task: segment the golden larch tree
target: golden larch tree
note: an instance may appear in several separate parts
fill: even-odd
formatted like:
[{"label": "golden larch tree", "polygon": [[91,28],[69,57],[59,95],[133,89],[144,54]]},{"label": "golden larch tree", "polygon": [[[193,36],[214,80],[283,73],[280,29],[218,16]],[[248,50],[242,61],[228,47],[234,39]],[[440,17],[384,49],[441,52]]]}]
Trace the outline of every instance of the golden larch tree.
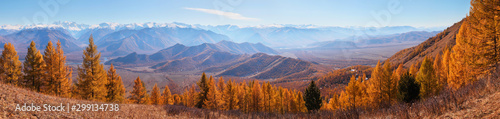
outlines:
[{"label": "golden larch tree", "polygon": [[14,46],[10,43],[6,43],[8,44],[4,44],[4,49],[2,53],[2,55],[0,59],[0,78],[4,83],[14,85],[18,85],[19,81],[22,77],[21,70],[21,62],[19,61],[19,57],[16,52]]},{"label": "golden larch tree", "polygon": [[305,102],[303,96],[304,95],[300,92],[297,92],[296,98],[297,102],[296,105],[297,103],[297,111],[300,112],[307,112],[307,107],[306,109]]},{"label": "golden larch tree", "polygon": [[263,97],[262,94],[262,90],[258,81],[257,80],[253,80],[252,82],[251,95],[251,109],[256,112],[262,111],[263,104],[262,97]]},{"label": "golden larch tree", "polygon": [[393,76],[390,62],[385,62],[383,66],[382,85],[383,86],[382,91],[383,96],[387,96],[382,99],[385,99],[384,102],[391,104],[395,102],[397,98],[396,96],[397,94],[397,78]]},{"label": "golden larch tree", "polygon": [[470,64],[471,64],[472,60],[477,60],[475,56],[476,56],[475,51],[472,51],[473,45],[476,45],[474,41],[473,43],[468,37],[470,26],[469,22],[467,22],[467,17],[462,24],[456,39],[456,44],[452,49],[451,51],[449,64],[448,84],[455,89],[457,89],[465,85],[466,80],[471,80],[475,79],[474,75],[478,72],[474,72],[473,69]]},{"label": "golden larch tree", "polygon": [[71,95],[71,91],[72,79],[72,69],[68,66],[66,66],[66,56],[64,56],[64,52],[62,48],[60,40],[57,42],[57,46],[55,50],[55,54],[53,59],[55,60],[53,67],[54,68],[56,72],[53,74],[55,74],[56,82],[55,91],[54,91],[57,96],[65,97],[69,97]]},{"label": "golden larch tree", "polygon": [[208,81],[204,72],[203,71],[201,79],[197,82],[198,87],[200,88],[200,92],[197,94],[200,95],[196,97],[198,98],[197,101],[198,101],[195,106],[199,108],[202,108],[205,103],[204,103],[207,99],[207,95],[209,88],[210,85],[209,85]]},{"label": "golden larch tree", "polygon": [[143,85],[142,81],[141,81],[140,77],[136,77],[138,78],[135,80],[134,79],[134,84],[133,89],[131,93],[131,99],[133,103],[142,104],[147,104],[148,100],[146,94],[147,93],[144,88]]},{"label": "golden larch tree", "polygon": [[238,105],[237,104],[239,103],[238,94],[238,89],[235,83],[230,80],[232,79],[229,79],[225,87],[224,87],[223,99],[225,103],[224,104],[224,109],[227,110],[233,110],[238,109]]},{"label": "golden larch tree", "polygon": [[204,103],[204,108],[209,109],[215,109],[217,110],[222,106],[221,95],[216,85],[215,84],[215,80],[214,80],[211,75],[208,82],[209,86],[209,91],[207,93],[207,99]]},{"label": "golden larch tree", "polygon": [[37,50],[36,45],[34,41],[31,41],[23,66],[23,73],[24,71],[23,79],[24,85],[29,88],[33,90],[35,90],[39,92],[41,91],[42,83],[43,78],[45,73],[44,74],[45,64],[43,59],[43,55]]},{"label": "golden larch tree", "polygon": [[444,70],[443,70],[444,68],[442,67],[444,67],[442,63],[442,58],[440,54],[438,54],[434,59],[433,66],[435,73],[435,77],[438,82],[438,86],[437,88],[436,86],[437,90],[441,90],[443,87],[447,85],[447,81],[445,77],[444,79],[441,74],[442,74]]},{"label": "golden larch tree", "polygon": [[356,79],[355,75],[353,75],[350,80],[347,87],[346,87],[344,92],[343,93],[340,98],[342,101],[344,106],[351,108],[356,109],[357,105],[358,106],[360,105],[358,103],[361,98],[360,95],[361,95],[361,91],[360,88],[359,83]]},{"label": "golden larch tree", "polygon": [[416,76],[418,71],[417,64],[415,64],[415,63],[411,65],[409,69],[410,74],[414,76]]},{"label": "golden larch tree", "polygon": [[156,105],[161,105],[162,103],[160,92],[160,90],[157,85],[156,82],[151,92],[151,95],[150,100],[151,104]]},{"label": "golden larch tree", "polygon": [[450,68],[450,60],[451,62],[450,56],[451,58],[450,54],[450,50],[449,48],[445,48],[443,51],[443,54],[441,62],[442,66],[442,71],[440,71],[440,74],[439,74],[441,78],[445,81],[446,81],[446,84],[444,85],[448,85],[448,80]]},{"label": "golden larch tree", "polygon": [[176,99],[172,96],[169,88],[168,85],[166,85],[161,98],[162,98],[163,102],[163,104],[168,105],[173,105],[175,100]]},{"label": "golden larch tree", "polygon": [[111,64],[109,69],[107,73],[107,80],[108,80],[106,85],[107,89],[107,97],[106,95],[107,102],[110,102],[121,103],[124,101],[125,97],[125,91],[126,91],[122,81],[121,76],[117,73],[116,72],[116,68],[115,70],[113,64]]},{"label": "golden larch tree", "polygon": [[43,82],[43,92],[47,93],[48,94],[54,94],[54,92],[56,89],[56,84],[55,86],[57,79],[57,68],[56,70],[57,64],[56,63],[57,58],[55,49],[52,42],[50,41],[49,41],[44,52],[43,58],[45,61],[45,66],[46,64],[45,71],[45,75]]},{"label": "golden larch tree", "polygon": [[[498,62],[500,62],[500,17],[499,19],[500,11],[500,2],[497,0],[472,0],[470,9],[469,14],[466,19],[468,30],[463,34],[466,35],[462,37],[465,42],[463,45],[466,45],[465,54],[462,58],[469,59],[469,62],[465,63],[474,70],[468,71],[472,76],[476,77],[481,74],[490,74],[492,70],[498,72]],[[458,36],[456,41],[459,41]]]},{"label": "golden larch tree", "polygon": [[428,97],[437,94],[439,88],[438,81],[435,76],[435,72],[433,68],[431,59],[429,57],[425,57],[420,67],[420,69],[418,73],[417,72],[416,80],[419,84],[420,82],[421,87],[420,91],[421,97]]},{"label": "golden larch tree", "polygon": [[383,70],[379,61],[376,66],[373,70],[372,74],[367,87],[367,92],[369,97],[369,101],[372,107],[378,107],[382,101],[385,99],[382,99],[386,96],[383,96],[382,91],[383,85],[382,81],[383,75]]},{"label": "golden larch tree", "polygon": [[83,60],[82,64],[78,67],[78,75],[77,80],[78,80],[77,84],[76,84],[80,94],[80,97],[84,99],[93,100],[105,101],[106,100],[107,90],[105,85],[107,84],[107,75],[105,69],[104,71],[104,66],[100,61],[101,54],[102,53],[98,52],[97,47],[94,43],[92,35],[91,35],[89,39],[89,44],[86,48],[83,53]]}]

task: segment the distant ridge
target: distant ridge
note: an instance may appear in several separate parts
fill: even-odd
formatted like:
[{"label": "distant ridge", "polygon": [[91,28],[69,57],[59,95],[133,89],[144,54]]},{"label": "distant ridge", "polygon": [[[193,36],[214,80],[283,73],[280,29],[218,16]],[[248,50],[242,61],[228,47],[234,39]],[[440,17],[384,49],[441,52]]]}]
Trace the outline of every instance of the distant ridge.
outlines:
[{"label": "distant ridge", "polygon": [[157,51],[166,47],[172,46],[177,43],[184,44],[190,46],[199,45],[205,43],[214,43],[218,42],[222,40],[228,40],[230,39],[226,36],[209,31],[189,28],[147,28],[139,30],[134,30],[128,29],[115,32],[109,34],[103,37],[99,40],[96,43],[102,52],[107,52],[103,55],[112,56],[121,56],[133,52],[148,53],[152,52]]},{"label": "distant ridge", "polygon": [[412,64],[420,62],[424,59],[425,56],[434,57],[438,54],[443,52],[442,51],[446,48],[450,48],[454,46],[455,44],[456,36],[463,22],[463,20],[459,22],[458,22],[439,33],[435,36],[430,38],[422,43],[416,46],[402,50],[398,52],[386,60],[385,62],[390,62],[395,65],[397,66],[397,65],[402,63],[406,67],[410,67],[411,65]]},{"label": "distant ridge", "polygon": [[175,60],[184,58],[188,57],[192,57],[201,56],[209,54],[213,54],[213,52],[226,52],[234,54],[252,54],[261,52],[271,54],[278,54],[278,52],[268,47],[261,44],[244,43],[240,43],[240,44],[228,41],[222,41],[216,44],[208,43],[204,43],[200,45],[194,46],[187,46],[180,44],[176,44],[172,46],[162,50],[150,55],[146,55],[142,54],[134,53],[129,54],[123,57],[119,57],[106,62],[106,64],[112,63],[116,65],[144,64],[149,64],[167,61],[170,60]]},{"label": "distant ridge", "polygon": [[[11,42],[16,48],[16,50],[24,51],[28,49],[26,49],[29,45],[31,41],[35,42],[38,49],[45,49],[49,41],[51,41],[54,45],[55,46],[59,39],[61,41],[61,45],[64,51],[67,52],[80,51],[82,48],[76,43],[76,39],[73,38],[67,31],[63,29],[41,28],[35,28],[33,29],[26,29],[19,31],[19,32],[4,36],[3,41],[1,37],[0,40],[0,44],[3,44],[5,44],[1,42]],[[0,47],[4,48],[3,47],[3,45]]]},{"label": "distant ridge", "polygon": [[218,75],[219,76],[232,76],[253,78],[260,79],[292,79],[296,80],[301,79],[306,79],[312,76],[317,70],[313,68],[313,64],[309,62],[301,60],[286,57],[278,56],[273,56],[262,53],[258,53],[253,55],[247,59],[243,62],[233,65]]}]

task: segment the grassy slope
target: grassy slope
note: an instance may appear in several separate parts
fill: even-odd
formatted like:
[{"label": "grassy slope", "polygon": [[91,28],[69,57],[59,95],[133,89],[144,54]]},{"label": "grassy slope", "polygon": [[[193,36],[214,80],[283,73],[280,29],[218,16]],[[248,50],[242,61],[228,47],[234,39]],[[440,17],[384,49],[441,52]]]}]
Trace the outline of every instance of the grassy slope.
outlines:
[{"label": "grassy slope", "polygon": [[436,36],[432,37],[418,45],[410,48],[404,49],[398,52],[386,60],[384,60],[390,62],[394,65],[392,66],[397,66],[402,63],[403,63],[405,67],[410,67],[412,63],[413,64],[420,62],[427,56],[428,57],[434,57],[442,52],[444,48],[449,47],[453,47],[455,44],[456,35],[458,32],[462,23],[462,21],[460,21],[451,26],[442,32],[437,34]]},{"label": "grassy slope", "polygon": [[[131,104],[120,104],[120,111],[116,112],[104,112],[100,111],[96,112],[89,111],[83,112],[70,111],[69,113],[65,112],[29,112],[15,111],[16,104],[22,105],[25,103],[29,104],[33,103],[40,106],[44,104],[49,104],[54,105],[70,103],[70,105],[79,104],[99,104],[102,102],[97,102],[55,97],[8,85],[0,84],[0,118],[98,118],[177,118],[206,118],[210,117],[217,118],[250,118],[252,117],[261,118],[349,118],[353,114],[347,114],[351,112],[334,112],[324,111],[314,114],[306,114],[302,113],[296,114],[287,114],[283,115],[279,114],[255,113],[248,114],[235,111],[212,111],[204,109],[191,108],[174,105],[162,106]],[[396,105],[389,108],[383,109],[373,112],[361,112],[361,118],[447,118],[495,118],[500,117],[500,88],[499,79],[487,80],[483,79],[474,84],[453,92],[444,91],[439,95],[416,103],[410,108],[406,105]]]},{"label": "grassy slope", "polygon": [[[70,111],[70,113],[64,112],[46,112],[42,111],[38,112],[29,112],[15,111],[16,104],[24,105],[24,103],[37,105],[42,106],[43,111],[43,104],[59,105],[61,103],[66,106],[69,102],[70,105],[77,104],[89,104],[102,103],[100,102],[96,102],[63,98],[52,96],[47,95],[8,85],[0,84],[0,118],[89,118],[93,117],[108,118],[141,118],[145,117],[156,118],[168,118],[167,113],[165,107],[159,106],[146,105],[128,104],[120,104],[120,111],[116,112],[82,112]],[[173,116],[172,118],[182,118],[183,116]]]}]

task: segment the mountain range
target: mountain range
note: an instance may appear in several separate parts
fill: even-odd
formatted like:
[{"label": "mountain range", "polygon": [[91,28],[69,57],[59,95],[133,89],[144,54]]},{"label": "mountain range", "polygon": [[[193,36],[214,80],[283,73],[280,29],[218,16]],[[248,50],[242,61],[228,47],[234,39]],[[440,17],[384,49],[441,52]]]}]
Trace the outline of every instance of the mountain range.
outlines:
[{"label": "mountain range", "polygon": [[412,31],[410,32],[402,33],[380,36],[375,37],[357,38],[352,38],[354,37],[339,40],[331,41],[326,41],[309,44],[307,47],[309,48],[316,49],[352,49],[368,47],[379,46],[384,45],[407,44],[414,44],[416,45],[424,41],[429,38],[434,36],[440,32],[441,31],[426,32],[428,31]]},{"label": "mountain range", "polygon": [[190,57],[196,57],[213,55],[214,53],[217,54],[216,52],[226,52],[230,54],[252,54],[257,53],[278,54],[278,52],[274,50],[259,43],[258,44],[246,43],[240,43],[240,44],[228,41],[221,41],[215,44],[211,43],[204,43],[200,45],[194,46],[187,46],[180,44],[175,45],[159,51],[150,55],[143,54],[139,54],[135,52],[127,55],[123,57],[119,57],[106,62],[106,64],[123,65],[133,65],[149,63],[149,64],[154,63],[162,62],[170,60],[176,60],[185,58]]},{"label": "mountain range", "polygon": [[216,73],[219,76],[227,76],[244,77],[260,79],[286,79],[294,77],[294,79],[306,78],[318,71],[313,68],[313,64],[309,62],[291,58],[284,57],[277,55],[267,55],[270,54],[277,54],[278,52],[259,43],[258,44],[248,43],[240,43],[240,44],[228,41],[221,41],[215,44],[207,43],[195,46],[186,46],[181,44],[177,44],[171,47],[159,51],[150,55],[133,53],[107,61],[106,64],[112,64],[125,67],[139,67],[148,66],[156,72],[175,72],[190,71]]},{"label": "mountain range", "polygon": [[[3,40],[0,39],[0,43],[3,44],[6,42],[10,42],[15,46],[17,50],[24,51],[26,51],[31,41],[35,41],[37,49],[45,49],[49,41],[51,41],[54,45],[55,46],[59,39],[61,42],[61,46],[65,52],[68,52],[79,51],[83,49],[76,43],[74,42],[76,41],[67,31],[63,29],[53,28],[34,28],[32,29],[25,29],[15,33],[3,36]],[[0,46],[1,47],[3,48],[3,45]]]},{"label": "mountain range", "polygon": [[[95,41],[103,41],[103,43],[113,42],[112,49],[122,51],[139,50],[136,52],[153,52],[173,45],[179,43],[191,46],[203,43],[215,43],[222,40],[228,40],[239,43],[247,42],[252,43],[260,43],[275,48],[289,48],[304,47],[308,44],[316,42],[329,41],[348,38],[352,37],[367,36],[373,37],[394,34],[404,33],[412,31],[439,31],[443,29],[442,27],[424,28],[419,28],[407,26],[371,27],[342,27],[326,26],[304,25],[275,24],[271,25],[248,26],[228,25],[202,25],[196,24],[192,25],[188,24],[173,22],[175,23],[153,23],[155,22],[141,23],[122,24],[114,23],[104,23],[92,25],[84,24],[80,24],[73,22],[56,22],[52,24],[42,25],[4,25],[0,26],[0,35],[3,36],[28,29],[43,28],[56,28],[66,30],[67,34],[76,39],[75,43],[79,44],[79,46],[83,46],[88,43],[89,36],[93,35]],[[144,41],[145,45],[141,45],[137,38],[152,40],[150,39],[160,40],[158,45],[151,45],[148,41]],[[122,42],[114,42],[122,40],[131,40],[124,44]],[[118,52],[109,54],[125,54],[129,53]],[[376,33],[367,32],[369,31],[376,30]],[[137,44],[126,44],[128,43],[139,43]]]}]

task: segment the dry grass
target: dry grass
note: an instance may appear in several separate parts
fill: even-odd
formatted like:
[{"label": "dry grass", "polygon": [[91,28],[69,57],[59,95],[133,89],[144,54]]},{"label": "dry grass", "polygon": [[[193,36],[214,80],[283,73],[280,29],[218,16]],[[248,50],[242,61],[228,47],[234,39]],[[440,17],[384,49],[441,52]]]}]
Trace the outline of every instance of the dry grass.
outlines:
[{"label": "dry grass", "polygon": [[101,111],[95,112],[78,112],[74,111],[66,112],[29,112],[15,111],[16,104],[22,105],[25,103],[29,104],[33,103],[36,105],[48,104],[57,105],[61,103],[66,104],[99,104],[103,102],[97,102],[56,97],[38,93],[24,89],[4,84],[0,84],[0,118],[232,118],[249,118],[264,119],[287,118],[382,118],[496,118],[500,117],[500,79],[489,78],[485,78],[458,90],[443,90],[439,95],[411,104],[407,104],[401,103],[379,109],[357,109],[330,111],[320,111],[312,113],[292,113],[280,114],[259,112],[251,113],[246,113],[238,111],[221,111],[193,108],[177,105],[166,105],[161,106],[132,104],[120,104],[120,111],[114,112],[105,112]]},{"label": "dry grass", "polygon": [[422,100],[412,104],[403,104],[405,103],[396,104],[386,108],[370,110],[365,110],[359,111],[361,118],[402,118],[406,119],[421,118],[496,118],[500,117],[500,79],[488,77],[477,81],[470,85],[468,85],[457,90],[448,89],[441,91],[439,95]]}]

